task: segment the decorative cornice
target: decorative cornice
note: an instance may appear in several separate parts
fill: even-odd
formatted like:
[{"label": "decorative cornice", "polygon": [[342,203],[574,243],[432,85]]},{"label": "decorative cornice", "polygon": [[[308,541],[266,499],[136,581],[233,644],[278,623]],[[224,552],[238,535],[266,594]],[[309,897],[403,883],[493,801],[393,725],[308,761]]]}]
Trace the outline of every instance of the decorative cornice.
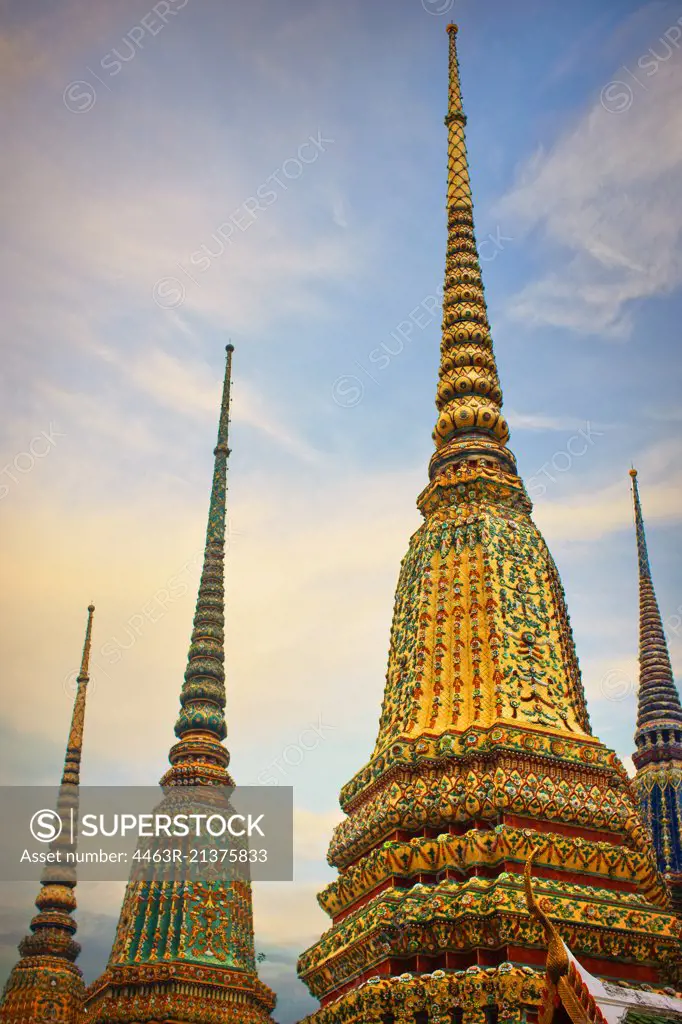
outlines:
[{"label": "decorative cornice", "polygon": [[652,857],[625,844],[620,845],[552,832],[537,833],[529,829],[497,824],[492,830],[470,829],[461,835],[446,832],[435,836],[416,836],[408,840],[389,840],[356,861],[318,895],[318,904],[332,918],[338,921],[370,894],[378,892],[391,880],[399,879],[401,887],[407,887],[425,875],[441,876],[446,871],[446,877],[464,882],[473,875],[485,876],[515,866],[519,870],[533,850],[538,866],[555,873],[555,877],[578,878],[587,884],[600,881],[606,876],[618,892],[636,887],[655,905],[666,907],[666,895]]},{"label": "decorative cornice", "polygon": [[537,756],[514,753],[493,759],[473,758],[466,764],[417,765],[392,777],[336,826],[328,853],[328,862],[344,870],[375,847],[386,842],[398,829],[413,833],[425,828],[447,831],[451,825],[466,825],[473,820],[497,823],[503,814],[512,814],[525,819],[619,834],[634,848],[642,852],[650,850],[650,840],[633,806],[631,787],[615,766],[609,771],[595,765],[580,766],[558,758],[554,764],[544,764]]},{"label": "decorative cornice", "polygon": [[174,962],[144,966],[144,987],[140,986],[140,971],[138,966],[109,966],[104,974],[87,990],[87,1004],[84,1022],[95,1021],[99,1024],[139,1024],[143,1021],[153,1022],[170,1018],[192,1024],[214,1024],[228,1020],[235,1024],[272,1024],[270,1014],[276,1002],[273,992],[253,974],[224,967],[217,970],[209,965]]},{"label": "decorative cornice", "polygon": [[[447,952],[464,953],[486,947],[498,950],[519,945],[531,950],[542,944],[544,927],[528,912],[522,876],[504,871],[494,878],[472,878],[463,883],[448,880],[435,883],[417,883],[409,889],[389,888],[330,929],[314,947],[302,955],[298,964],[299,974],[317,998],[326,999],[338,989],[340,979],[360,978],[368,972],[379,973],[381,963],[417,952],[436,958]],[[551,926],[559,927],[573,949],[599,957],[604,968],[620,960],[652,964],[658,958],[674,964],[679,949],[680,923],[668,909],[650,906],[638,893],[615,893],[607,888],[542,879],[539,902]]]}]

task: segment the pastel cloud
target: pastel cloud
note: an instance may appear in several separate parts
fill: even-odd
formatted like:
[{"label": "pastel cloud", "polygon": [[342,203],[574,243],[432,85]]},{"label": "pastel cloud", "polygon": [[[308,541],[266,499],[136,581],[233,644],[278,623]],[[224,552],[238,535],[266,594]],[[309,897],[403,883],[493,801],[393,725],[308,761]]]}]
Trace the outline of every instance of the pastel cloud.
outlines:
[{"label": "pastel cloud", "polygon": [[[437,351],[437,319],[407,345],[356,410],[336,408],[330,398],[334,376],[353,369],[441,280],[443,129],[417,55],[426,16],[419,4],[393,10],[374,36],[352,19],[376,16],[373,4],[321,4],[282,11],[258,0],[224,32],[229,5],[187,5],[186,16],[131,62],[88,114],[78,118],[62,102],[63,87],[114,46],[148,9],[143,3],[93,4],[86,19],[77,1],[15,27],[0,39],[5,86],[14,98],[5,116],[8,155],[0,180],[9,203],[2,280],[5,291],[3,466],[54,421],[60,434],[56,447],[1,500],[3,569],[11,584],[0,590],[0,615],[4,623],[2,735],[7,781],[53,780],[60,767],[88,599],[98,605],[84,768],[86,781],[150,782],[161,774],[171,742],[200,566],[224,344],[231,336],[237,345],[229,490],[228,612],[228,742],[238,780],[256,782],[264,774],[296,789],[296,882],[255,887],[257,947],[268,955],[261,972],[282,994],[282,1021],[313,1007],[294,978],[296,956],[329,926],[314,897],[332,873],[324,856],[338,814],[336,793],[370,754],[381,702],[393,596],[399,563],[419,519],[413,500],[426,480]],[[526,152],[509,154],[525,166],[501,207],[516,244],[484,267],[504,287],[525,230],[551,270],[523,280],[510,308],[531,325],[598,331],[625,340],[633,309],[679,284],[679,209],[669,198],[679,184],[679,67],[671,60],[624,115],[609,114],[591,100],[530,160]],[[585,576],[569,594],[571,612],[594,621],[592,556],[631,538],[631,509],[623,470],[634,456],[645,481],[649,528],[679,527],[682,490],[676,409],[641,395],[642,413],[653,434],[615,448],[613,466],[579,461],[558,490],[537,498],[535,515],[552,549]],[[625,752],[633,729],[637,611],[631,601],[625,617],[599,609],[599,637],[582,661],[595,730]],[[508,389],[516,453],[534,460],[536,444],[584,427],[568,392],[557,405],[541,399],[535,379],[530,398]],[[335,140],[244,231],[237,227],[224,247],[214,236],[318,129]],[[79,887],[84,963],[91,975],[101,968],[120,903],[120,888]],[[588,376],[583,393],[611,443],[626,417],[618,387]],[[28,921],[33,891],[17,895],[0,924],[3,964],[9,965]],[[155,285],[170,277],[182,282],[182,302],[165,305]],[[564,350],[544,367],[545,382],[564,379]],[[218,253],[198,275],[190,256],[205,244]],[[538,354],[519,342],[518,363],[526,367]],[[489,63],[467,94],[488,88]],[[201,19],[209,8],[215,50]],[[626,700],[604,692],[625,685]],[[676,668],[682,651],[672,636]],[[319,744],[302,745],[318,729]]]},{"label": "pastel cloud", "polygon": [[682,186],[682,111],[678,102],[682,81],[682,62],[670,47],[667,62],[650,60],[639,74],[641,85],[633,81],[621,67],[612,83],[606,83],[601,96],[571,129],[565,130],[549,147],[540,147],[521,169],[516,183],[499,204],[499,214],[512,230],[535,230],[554,252],[551,268],[521,290],[511,306],[512,316],[527,323],[563,327],[592,334],[621,336],[630,330],[632,303],[671,292],[682,284],[682,215],[674,199]]}]

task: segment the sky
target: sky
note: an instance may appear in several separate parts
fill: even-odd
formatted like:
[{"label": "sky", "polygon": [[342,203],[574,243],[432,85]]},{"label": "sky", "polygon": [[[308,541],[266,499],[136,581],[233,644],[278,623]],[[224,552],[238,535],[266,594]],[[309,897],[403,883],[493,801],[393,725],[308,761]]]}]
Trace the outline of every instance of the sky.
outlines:
[{"label": "sky", "polygon": [[[295,787],[296,881],[257,885],[254,916],[262,976],[279,994],[278,1021],[291,1024],[316,1006],[295,976],[295,960],[329,925],[314,896],[332,876],[324,855],[338,812],[338,791],[368,759],[376,735],[397,569],[419,519],[414,500],[427,480],[439,346],[439,316],[432,313],[444,267],[448,21],[456,19],[479,245],[512,446],[565,585],[594,731],[629,763],[637,701],[637,577],[628,468],[637,465],[654,577],[676,672],[682,664],[682,424],[679,325],[682,319],[682,8],[676,3],[442,0],[233,0],[144,0],[0,1],[2,375],[0,438],[1,783],[53,783],[60,774],[88,601],[96,605],[82,782],[152,784],[165,770],[185,662],[201,559],[225,344],[235,344],[227,557],[228,715],[231,768],[238,782]],[[81,965],[90,981],[106,963],[123,887],[83,882],[78,889]],[[0,976],[10,969],[29,920],[35,887],[0,886]]]}]

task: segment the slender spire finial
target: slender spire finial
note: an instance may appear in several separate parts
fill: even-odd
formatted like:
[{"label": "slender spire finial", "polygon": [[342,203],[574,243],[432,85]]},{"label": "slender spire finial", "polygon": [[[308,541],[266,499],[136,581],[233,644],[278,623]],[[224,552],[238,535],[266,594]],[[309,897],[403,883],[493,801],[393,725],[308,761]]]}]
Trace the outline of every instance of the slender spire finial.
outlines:
[{"label": "slender spire finial", "polygon": [[224,567],[225,543],[228,443],[232,362],[234,347],[230,342],[226,347],[226,364],[217,440],[214,452],[214,468],[210,500],[203,566],[184,681],[180,699],[181,709],[175,728],[179,741],[172,747],[169,757],[172,766],[162,779],[162,785],[209,783],[229,785],[232,781],[227,771],[230,756],[222,742],[227,734],[224,710],[226,704],[224,662]]},{"label": "slender spire finial", "polygon": [[650,759],[659,743],[661,728],[671,727],[678,730],[682,725],[682,707],[675,684],[661,616],[653,585],[639,491],[637,469],[632,468],[630,472],[633,496],[639,571],[640,643],[639,650],[640,678],[637,725],[635,740],[638,748],[632,759],[638,768]]},{"label": "slender spire finial", "polygon": [[[54,957],[74,964],[80,952],[80,945],[72,938],[77,929],[76,922],[71,915],[76,908],[75,890],[76,882],[76,870],[63,864],[46,868],[42,878],[42,886],[35,903],[39,911],[31,922],[31,934],[22,940],[19,947],[22,958],[43,956]],[[58,812],[66,821],[68,810],[78,807],[78,788],[80,781],[80,767],[83,739],[94,607],[92,603],[88,608],[88,616],[81,665],[77,680],[77,687],[58,801]],[[74,849],[68,836],[69,830],[65,828],[59,837],[51,847],[62,851]]]},{"label": "slender spire finial", "polygon": [[88,617],[80,669],[77,679],[77,687],[62,779],[63,784],[78,785],[80,780],[80,767],[82,748],[85,713],[87,687],[89,680],[89,667],[93,617],[95,609],[92,603],[88,607]]},{"label": "slender spire finial", "polygon": [[448,112],[445,121],[448,131],[448,181],[447,196],[448,228],[441,356],[436,403],[439,414],[433,436],[438,451],[431,468],[442,465],[444,458],[461,458],[475,445],[475,437],[484,437],[495,441],[493,455],[501,456],[513,472],[516,468],[513,457],[504,446],[509,436],[508,426],[501,413],[502,395],[493,350],[479,258],[474,232],[473,205],[465,137],[466,117],[463,110],[456,42],[458,27],[449,24],[449,91]]}]

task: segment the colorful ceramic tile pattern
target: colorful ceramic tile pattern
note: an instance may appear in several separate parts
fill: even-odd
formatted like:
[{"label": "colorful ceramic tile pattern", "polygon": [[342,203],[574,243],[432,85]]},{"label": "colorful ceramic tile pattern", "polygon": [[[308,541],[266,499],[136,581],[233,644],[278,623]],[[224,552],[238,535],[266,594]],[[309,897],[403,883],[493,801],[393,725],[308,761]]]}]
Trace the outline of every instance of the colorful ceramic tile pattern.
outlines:
[{"label": "colorful ceramic tile pattern", "polygon": [[544,978],[544,932],[537,918],[529,915],[522,880],[524,860],[538,851],[538,904],[568,944],[596,973],[631,986],[668,984],[681,958],[681,929],[639,813],[631,782],[615,754],[592,735],[562,585],[555,564],[531,516],[531,505],[510,450],[478,259],[464,133],[455,26],[450,26],[450,80],[448,117],[448,235],[435,446],[428,485],[417,501],[425,520],[410,541],[397,586],[384,698],[377,741],[371,759],[340,792],[345,818],[333,834],[328,859],[339,875],[318,897],[332,927],[299,959],[299,975],[322,1005],[308,1024],[351,1024],[442,1021],[525,1021],[537,1015]]}]

